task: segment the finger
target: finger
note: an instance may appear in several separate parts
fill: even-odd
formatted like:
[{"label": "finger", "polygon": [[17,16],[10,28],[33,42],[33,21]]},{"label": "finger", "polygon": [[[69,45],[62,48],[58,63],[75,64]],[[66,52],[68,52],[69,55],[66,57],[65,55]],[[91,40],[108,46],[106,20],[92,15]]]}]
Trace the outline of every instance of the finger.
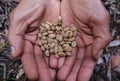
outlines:
[{"label": "finger", "polygon": [[[82,64],[78,74],[77,81],[89,81],[90,78],[93,72],[96,62],[97,61],[93,59],[91,55],[92,55],[91,48],[92,50],[91,46],[88,46],[85,51],[85,56]],[[86,78],[83,78],[84,77]]]},{"label": "finger", "polygon": [[63,80],[62,81],[66,79],[68,76],[71,70],[76,58],[77,49],[73,48],[72,53],[73,54],[69,57],[67,57],[65,62],[62,68],[58,71],[58,75],[57,75],[59,80]]},{"label": "finger", "polygon": [[52,81],[55,81],[56,77],[56,69],[53,69],[49,67],[49,70]]},{"label": "finger", "polygon": [[50,73],[49,72],[48,67],[45,61],[41,50],[40,47],[39,48],[36,44],[34,47],[35,53],[35,58],[38,66],[39,72],[39,76],[40,74],[39,79],[41,81],[51,81]]},{"label": "finger", "polygon": [[46,63],[48,66],[49,71],[52,81],[54,81],[56,77],[56,70],[51,68],[50,69],[49,62],[49,58],[45,56],[44,56]]},{"label": "finger", "polygon": [[[47,21],[46,20],[51,22],[54,23],[56,22],[56,20],[60,14],[60,0],[50,0],[48,1],[49,5],[47,5],[47,9],[44,16],[43,22]],[[53,10],[56,8],[57,8],[57,10]],[[51,11],[52,11],[52,12],[51,13]]]},{"label": "finger", "polygon": [[70,74],[67,78],[66,81],[77,81],[77,75],[82,63],[84,56],[84,48],[79,48],[77,55],[77,57],[72,70]]},{"label": "finger", "polygon": [[21,57],[21,59],[25,72],[30,80],[34,80],[33,81],[38,79],[39,73],[38,75],[38,70],[34,57],[33,52],[33,48],[32,44],[28,41],[25,41],[24,49],[23,54]]},{"label": "finger", "polygon": [[21,55],[23,51],[23,49],[24,45],[23,47],[24,43],[23,36],[12,36],[11,34],[7,35],[10,37],[8,37],[9,43],[11,46],[11,55],[13,58],[21,56]]},{"label": "finger", "polygon": [[56,68],[58,64],[58,60],[53,54],[52,56],[51,54],[49,63],[51,68]]},{"label": "finger", "polygon": [[59,69],[63,66],[65,61],[65,57],[60,57],[58,61],[58,67]]}]

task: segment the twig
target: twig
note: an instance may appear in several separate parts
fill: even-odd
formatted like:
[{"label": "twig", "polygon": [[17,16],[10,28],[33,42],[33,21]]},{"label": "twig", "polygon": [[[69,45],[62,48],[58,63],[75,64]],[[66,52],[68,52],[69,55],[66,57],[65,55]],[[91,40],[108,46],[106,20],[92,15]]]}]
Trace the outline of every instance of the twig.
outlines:
[{"label": "twig", "polygon": [[7,81],[7,76],[6,75],[7,69],[5,64],[1,63],[0,65],[3,66],[4,71],[3,76],[3,81]]}]

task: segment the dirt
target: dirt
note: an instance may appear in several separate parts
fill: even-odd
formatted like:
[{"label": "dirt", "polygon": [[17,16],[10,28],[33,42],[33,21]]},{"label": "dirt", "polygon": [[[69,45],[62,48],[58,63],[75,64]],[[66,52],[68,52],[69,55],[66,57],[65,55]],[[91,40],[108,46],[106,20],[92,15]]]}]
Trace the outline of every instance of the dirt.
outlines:
[{"label": "dirt", "polygon": [[[92,76],[91,81],[120,81],[120,0],[102,0],[107,10],[109,11],[111,19],[110,20],[110,31],[113,38],[109,45],[104,49],[103,53],[99,59],[94,70],[94,72]],[[7,34],[9,26],[9,15],[12,10],[16,7],[19,2],[19,0],[0,0],[0,81],[28,81],[28,80],[25,74],[20,60],[18,59],[20,58],[14,59],[10,56],[11,50],[10,52],[10,47],[8,43],[7,36]]]}]

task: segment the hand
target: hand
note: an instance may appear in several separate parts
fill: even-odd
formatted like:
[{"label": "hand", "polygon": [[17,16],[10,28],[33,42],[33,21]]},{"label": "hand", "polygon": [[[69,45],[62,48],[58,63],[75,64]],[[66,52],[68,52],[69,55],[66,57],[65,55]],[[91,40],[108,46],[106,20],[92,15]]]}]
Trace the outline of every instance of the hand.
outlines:
[{"label": "hand", "polygon": [[78,46],[73,51],[72,56],[66,58],[64,65],[62,66],[58,72],[58,78],[62,81],[89,81],[90,78],[92,74],[96,63],[100,55],[100,51],[108,44],[111,38],[109,30],[109,14],[106,10],[102,4],[100,0],[63,0],[61,4],[61,14],[63,19],[63,23],[66,25],[71,26],[75,25],[78,29],[78,35],[76,39],[77,41]]},{"label": "hand", "polygon": [[44,58],[41,49],[38,47],[37,42],[38,38],[37,40],[38,27],[39,23],[46,21],[54,22],[57,18],[59,15],[60,4],[59,0],[21,0],[21,1],[18,5],[12,12],[10,16],[10,25],[8,37],[10,44],[12,47],[12,55],[13,57],[17,57],[21,56],[21,59],[25,72],[30,80],[37,80],[39,78],[40,81],[53,81],[55,77],[56,74],[55,70],[49,68],[48,65],[48,64]]}]

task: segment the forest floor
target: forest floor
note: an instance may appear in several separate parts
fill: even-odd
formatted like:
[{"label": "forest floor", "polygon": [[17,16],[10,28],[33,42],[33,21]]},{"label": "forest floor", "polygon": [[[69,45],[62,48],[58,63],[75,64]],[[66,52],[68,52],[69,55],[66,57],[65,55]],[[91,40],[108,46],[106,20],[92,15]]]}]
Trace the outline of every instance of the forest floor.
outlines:
[{"label": "forest floor", "polygon": [[[109,12],[111,17],[110,22],[110,31],[112,36],[112,40],[109,45],[105,48],[102,55],[99,59],[94,70],[94,72],[91,78],[91,81],[120,81],[120,0],[102,0],[106,8]],[[11,50],[10,52],[10,47],[8,43],[7,36],[7,34],[9,26],[9,13],[16,7],[19,2],[19,0],[0,0],[0,81],[28,81],[28,80],[24,72],[21,62],[19,58],[15,59],[14,59],[10,56]]]}]

